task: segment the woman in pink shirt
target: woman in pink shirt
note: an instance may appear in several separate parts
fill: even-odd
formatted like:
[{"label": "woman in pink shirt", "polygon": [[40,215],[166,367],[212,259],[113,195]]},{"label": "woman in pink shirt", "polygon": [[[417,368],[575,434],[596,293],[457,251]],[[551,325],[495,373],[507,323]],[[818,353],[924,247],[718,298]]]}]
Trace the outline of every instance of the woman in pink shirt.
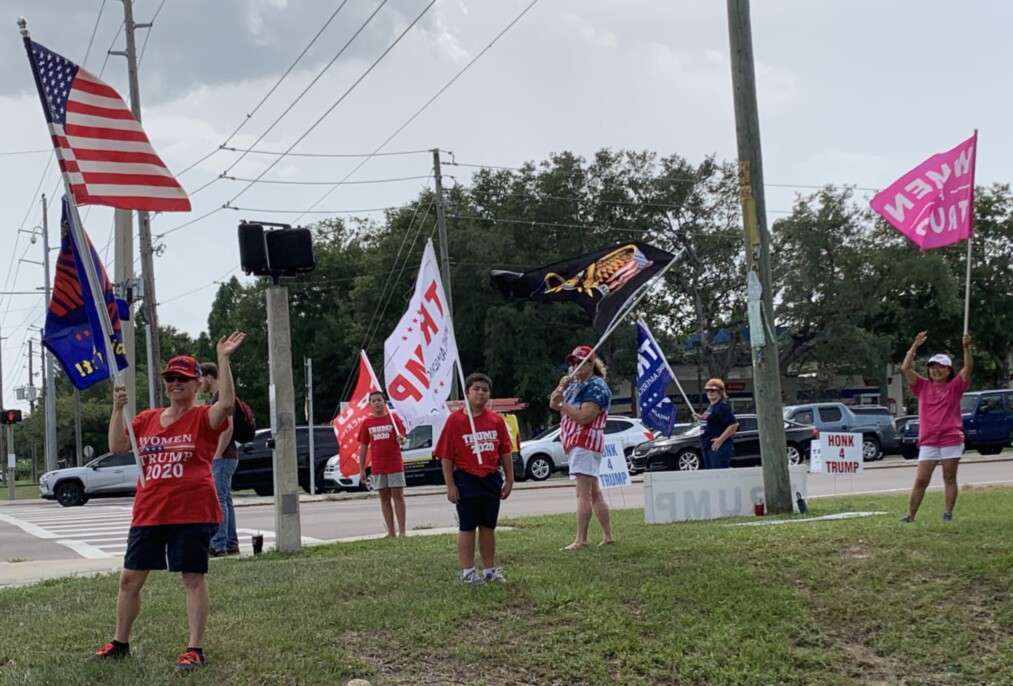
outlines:
[{"label": "woman in pink shirt", "polygon": [[963,335],[964,360],[961,373],[955,374],[950,356],[941,353],[932,356],[928,361],[928,379],[917,374],[911,368],[916,351],[926,341],[926,331],[917,335],[902,364],[902,371],[918,401],[919,431],[918,443],[919,449],[916,478],[910,494],[908,512],[901,522],[912,523],[937,464],[942,463],[945,499],[944,521],[950,521],[958,492],[956,476],[964,445],[962,418],[960,408],[962,395],[970,387],[972,357],[969,333]]}]

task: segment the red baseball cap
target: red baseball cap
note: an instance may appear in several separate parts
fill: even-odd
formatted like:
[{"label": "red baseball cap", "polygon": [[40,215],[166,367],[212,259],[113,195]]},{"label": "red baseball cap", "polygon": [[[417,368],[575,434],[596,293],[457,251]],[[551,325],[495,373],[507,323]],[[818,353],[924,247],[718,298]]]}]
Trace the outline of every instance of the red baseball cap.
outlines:
[{"label": "red baseball cap", "polygon": [[169,360],[161,373],[163,377],[168,374],[178,374],[195,379],[199,378],[203,375],[199,364],[193,357],[185,356],[177,356]]},{"label": "red baseball cap", "polygon": [[589,358],[592,363],[595,359],[595,355],[591,347],[583,345],[576,347],[566,358],[566,362],[571,362],[583,360]]}]

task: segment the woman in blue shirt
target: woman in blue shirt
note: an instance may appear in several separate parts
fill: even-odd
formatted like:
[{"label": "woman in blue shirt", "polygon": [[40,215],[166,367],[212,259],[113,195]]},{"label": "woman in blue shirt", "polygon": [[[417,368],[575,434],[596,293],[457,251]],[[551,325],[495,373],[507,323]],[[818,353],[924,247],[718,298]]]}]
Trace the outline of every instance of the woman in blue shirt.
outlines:
[{"label": "woman in blue shirt", "polygon": [[694,418],[701,424],[701,433],[703,464],[704,469],[720,469],[729,468],[734,454],[734,445],[731,439],[738,427],[738,422],[728,403],[724,383],[721,379],[713,378],[707,381],[704,388],[710,405],[700,414],[694,414]]}]

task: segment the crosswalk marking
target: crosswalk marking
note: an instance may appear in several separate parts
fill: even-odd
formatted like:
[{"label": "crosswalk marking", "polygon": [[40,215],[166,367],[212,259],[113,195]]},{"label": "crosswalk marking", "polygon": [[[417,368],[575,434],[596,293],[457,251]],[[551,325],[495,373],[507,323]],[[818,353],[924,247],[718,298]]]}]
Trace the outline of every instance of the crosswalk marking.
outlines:
[{"label": "crosswalk marking", "polygon": [[[85,559],[100,559],[122,557],[125,551],[132,514],[132,508],[128,506],[104,505],[91,505],[74,508],[55,508],[47,505],[18,507],[7,511],[15,514],[0,514],[0,521],[12,525],[37,538],[49,540],[65,547]],[[275,532],[267,530],[237,528],[242,554],[252,554],[251,535],[262,534],[265,540],[264,547],[266,551],[274,546]],[[320,542],[310,537],[303,537],[303,543],[308,544]]]}]

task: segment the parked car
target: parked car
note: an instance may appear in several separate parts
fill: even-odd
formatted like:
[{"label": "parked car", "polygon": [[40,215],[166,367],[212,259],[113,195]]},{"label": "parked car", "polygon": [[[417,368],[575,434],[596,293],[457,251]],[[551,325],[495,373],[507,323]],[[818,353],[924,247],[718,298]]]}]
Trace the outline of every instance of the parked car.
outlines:
[{"label": "parked car", "polygon": [[883,458],[884,437],[880,423],[875,416],[857,415],[847,406],[842,403],[827,402],[788,406],[783,407],[783,419],[801,424],[814,426],[821,432],[842,432],[861,433],[863,437],[863,461],[879,460]]},{"label": "parked car", "polygon": [[919,421],[916,415],[914,418],[906,422],[901,432],[900,443],[900,451],[903,458],[909,460],[917,458],[918,454],[918,443]]},{"label": "parked car", "polygon": [[1013,441],[1013,390],[992,390],[964,393],[961,402],[961,411],[965,436],[965,449],[973,449],[984,455],[998,454]]},{"label": "parked car", "polygon": [[135,494],[139,473],[133,452],[124,453],[107,453],[93,460],[82,467],[65,468],[43,474],[39,481],[40,495],[43,499],[55,500],[65,507],[84,505],[90,498],[117,497],[131,497]]},{"label": "parked car", "polygon": [[[232,491],[252,489],[259,495],[268,496],[274,494],[273,465],[275,443],[271,429],[264,429],[256,432],[253,440],[239,446],[237,468],[232,480]],[[324,473],[327,460],[338,452],[336,437],[333,428],[329,425],[314,426],[314,454],[315,482],[318,490],[324,490]],[[296,447],[299,484],[306,492],[310,492],[309,465],[309,426],[296,427]]]},{"label": "parked car", "polygon": [[[696,424],[681,433],[668,438],[655,439],[641,444],[634,449],[632,459],[635,468],[639,471],[695,471],[703,468],[702,449],[700,436],[701,428]],[[731,467],[753,466],[761,464],[758,420],[755,414],[736,414],[740,426],[733,436],[734,454]],[[784,421],[787,446],[787,460],[789,464],[800,464],[809,458],[811,442],[819,434],[815,427],[790,421]]]},{"label": "parked car", "polygon": [[[532,439],[521,443],[519,469],[515,469],[515,476],[518,480],[531,479],[539,482],[547,479],[554,472],[568,470],[568,462],[562,447],[559,425],[551,427]],[[629,466],[631,453],[636,446],[653,438],[653,433],[644,425],[640,419],[617,416],[609,416],[606,421],[605,430],[606,440],[617,440],[621,443]]]},{"label": "parked car", "polygon": [[899,451],[900,442],[896,421],[887,407],[875,405],[854,405],[848,407],[857,417],[873,417],[878,424],[881,447],[884,453],[895,453]]}]

